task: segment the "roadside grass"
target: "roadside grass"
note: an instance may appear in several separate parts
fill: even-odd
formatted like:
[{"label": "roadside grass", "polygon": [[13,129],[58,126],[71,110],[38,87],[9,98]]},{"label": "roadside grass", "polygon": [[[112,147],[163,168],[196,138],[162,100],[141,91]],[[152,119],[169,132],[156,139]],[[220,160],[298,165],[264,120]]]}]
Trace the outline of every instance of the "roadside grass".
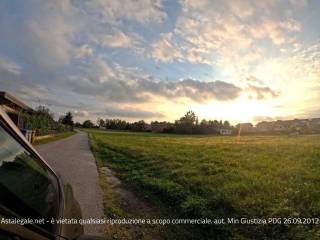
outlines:
[{"label": "roadside grass", "polygon": [[71,136],[77,133],[74,131],[69,131],[67,132],[66,132],[55,134],[47,138],[42,139],[38,140],[37,140],[32,144],[35,145],[39,145],[44,144],[55,141],[63,139]]},{"label": "roadside grass", "polygon": [[[166,135],[147,133],[114,132],[89,130],[91,142],[98,157],[98,167],[106,166],[115,171],[118,177],[144,199],[148,199],[150,203],[168,218],[209,218],[213,219],[228,218],[260,218],[283,217],[306,218],[318,218],[320,214],[320,135],[300,136],[254,136],[234,137]],[[317,225],[223,225],[197,226],[174,226],[175,239],[187,239],[191,232],[198,239],[319,239],[320,231]],[[105,211],[112,212],[112,208]]]}]

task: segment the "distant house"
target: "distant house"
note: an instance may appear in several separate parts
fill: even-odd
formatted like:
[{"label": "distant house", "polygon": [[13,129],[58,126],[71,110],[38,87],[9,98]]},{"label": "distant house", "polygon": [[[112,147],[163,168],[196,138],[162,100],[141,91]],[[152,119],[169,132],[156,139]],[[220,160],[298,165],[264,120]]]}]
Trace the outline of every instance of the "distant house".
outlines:
[{"label": "distant house", "polygon": [[151,130],[151,125],[147,123],[145,123],[144,127],[144,131],[150,132],[152,129]]},{"label": "distant house", "polygon": [[251,123],[240,123],[236,125],[236,129],[237,128],[239,132],[244,133],[251,133],[255,132],[255,129]]},{"label": "distant house", "polygon": [[295,132],[306,133],[315,133],[320,132],[320,118],[315,118],[311,119],[301,119],[285,120],[281,120],[266,122],[267,121],[259,122],[256,126],[256,130],[261,133],[265,132],[274,133],[291,133]]},{"label": "distant house", "polygon": [[223,128],[225,129],[220,129],[219,131],[220,135],[232,135],[232,129],[227,129]]},{"label": "distant house", "polygon": [[168,125],[166,122],[152,122],[151,125],[151,131],[154,132],[158,133],[162,133]]},{"label": "distant house", "polygon": [[272,131],[273,127],[273,122],[269,122],[263,121],[264,122],[259,122],[256,126],[257,131],[260,132],[268,132]]},{"label": "distant house", "polygon": [[318,129],[320,129],[320,118],[312,118],[314,119],[310,119],[310,125],[315,128]]},{"label": "distant house", "polygon": [[288,121],[283,121],[279,120],[275,122],[273,122],[272,131],[279,132],[285,132],[289,130],[290,128],[290,122]]},{"label": "distant house", "polygon": [[0,92],[0,105],[9,116],[12,120],[20,129],[24,128],[24,120],[22,116],[25,112],[31,114],[35,111],[33,109],[25,104],[24,103],[13,96],[6,92]]}]

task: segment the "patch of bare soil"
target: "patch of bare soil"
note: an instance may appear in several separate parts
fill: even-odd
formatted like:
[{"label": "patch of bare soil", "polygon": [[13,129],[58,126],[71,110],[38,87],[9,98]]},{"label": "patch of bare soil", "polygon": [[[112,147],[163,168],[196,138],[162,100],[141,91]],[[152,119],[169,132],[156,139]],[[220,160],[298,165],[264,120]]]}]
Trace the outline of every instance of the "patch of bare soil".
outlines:
[{"label": "patch of bare soil", "polygon": [[[119,178],[116,177],[113,171],[106,167],[103,167],[99,170],[106,176],[106,183],[104,183],[104,189],[106,189],[104,196],[105,213],[107,217],[119,219],[128,218],[132,218],[136,219],[138,218],[151,219],[157,216],[156,212],[149,203],[141,199],[133,192],[129,189],[124,186]],[[128,239],[132,240],[143,239],[151,240],[163,239],[160,235],[161,230],[158,226],[146,225],[107,225],[106,228],[107,235],[107,239]]]}]

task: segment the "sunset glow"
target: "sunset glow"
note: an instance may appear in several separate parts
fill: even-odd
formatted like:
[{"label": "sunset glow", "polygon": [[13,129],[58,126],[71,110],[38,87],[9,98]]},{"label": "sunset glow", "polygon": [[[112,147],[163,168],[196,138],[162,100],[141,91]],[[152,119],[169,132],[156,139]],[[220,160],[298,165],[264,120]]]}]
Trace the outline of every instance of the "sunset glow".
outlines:
[{"label": "sunset glow", "polygon": [[196,0],[168,1],[159,0],[117,1],[98,0],[94,1],[51,1],[40,4],[38,0],[32,0],[27,3],[19,1],[1,1],[0,8],[1,23],[0,56],[1,89],[12,93],[34,107],[40,104],[50,107],[58,116],[71,109],[77,120],[104,118],[119,118],[131,121],[143,119],[148,122],[154,120],[176,120],[188,110],[194,110],[200,118],[226,120],[236,123],[246,121],[255,122],[264,120],[294,118],[311,118],[320,116],[320,39],[319,18],[320,2],[315,0],[278,0],[262,1],[240,0]]}]

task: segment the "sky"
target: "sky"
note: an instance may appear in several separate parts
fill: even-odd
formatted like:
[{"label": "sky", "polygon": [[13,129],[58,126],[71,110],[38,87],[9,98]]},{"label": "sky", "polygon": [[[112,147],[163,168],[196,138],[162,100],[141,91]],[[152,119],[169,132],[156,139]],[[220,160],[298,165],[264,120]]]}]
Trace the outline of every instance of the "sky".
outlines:
[{"label": "sky", "polygon": [[101,118],[117,118],[133,121],[143,119],[148,122],[155,120],[170,121],[177,119],[187,111],[192,110],[202,119],[228,120],[233,123],[250,121],[254,123],[265,120],[320,117],[320,1],[316,0],[156,0],[60,0],[56,1],[52,0],[0,0],[0,90],[9,92],[33,107],[40,105],[48,106],[58,117],[68,111],[72,112],[76,121]]}]

